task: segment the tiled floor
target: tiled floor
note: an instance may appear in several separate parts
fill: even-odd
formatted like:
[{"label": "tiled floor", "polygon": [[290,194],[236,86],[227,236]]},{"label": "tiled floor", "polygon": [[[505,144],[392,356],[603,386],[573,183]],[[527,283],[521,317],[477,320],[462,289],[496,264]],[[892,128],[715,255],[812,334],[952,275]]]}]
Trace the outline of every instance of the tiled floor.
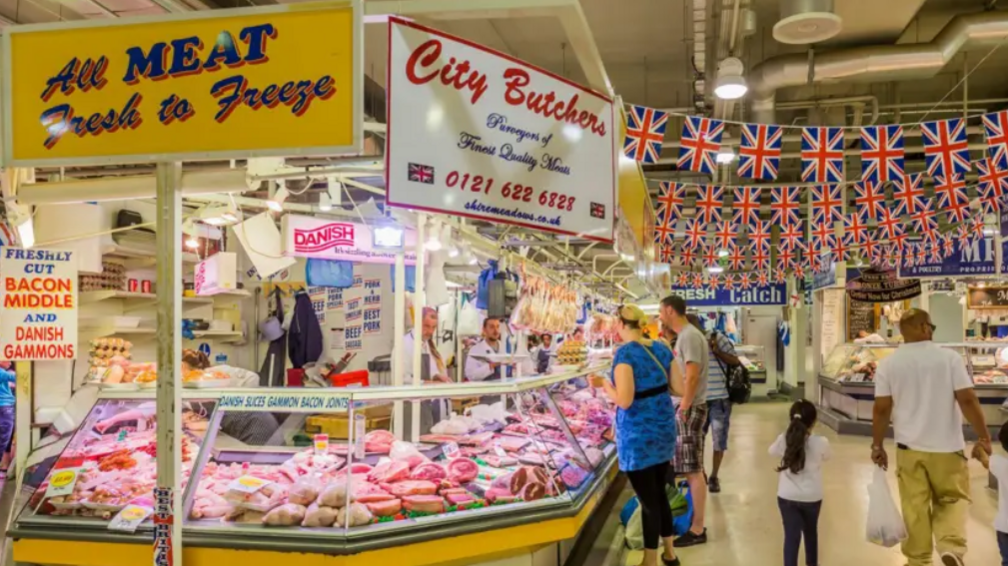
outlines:
[{"label": "tiled floor", "polygon": [[[787,424],[787,403],[762,403],[736,407],[732,419],[729,451],[721,474],[723,492],[710,495],[707,513],[709,542],[705,545],[684,549],[679,553],[684,566],[768,566],[781,564],[783,534],[776,502],[777,477],[773,469],[776,461],[767,454],[768,447]],[[820,565],[825,566],[856,565],[901,566],[906,563],[898,549],[887,549],[865,542],[864,534],[867,503],[866,487],[872,474],[869,438],[837,435],[823,426],[818,432],[828,437],[833,447],[833,456],[824,473],[825,496],[820,525]],[[971,462],[973,503],[968,523],[969,553],[966,558],[967,565],[997,566],[1000,561],[992,523],[997,507],[996,494],[987,488],[987,473],[977,462]],[[634,566],[640,563],[641,552],[628,552],[624,564]],[[890,482],[895,493],[895,475],[890,471]]]}]

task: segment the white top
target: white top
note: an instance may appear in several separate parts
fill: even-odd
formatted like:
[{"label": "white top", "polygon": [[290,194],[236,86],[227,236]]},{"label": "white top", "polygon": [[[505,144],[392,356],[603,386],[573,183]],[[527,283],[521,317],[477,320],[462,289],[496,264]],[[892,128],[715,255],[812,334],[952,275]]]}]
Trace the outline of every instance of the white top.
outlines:
[{"label": "white top", "polygon": [[[477,359],[477,357],[489,354],[496,354],[501,350],[502,340],[498,340],[498,348],[494,349],[483,339],[470,349],[465,365],[465,378],[470,381],[483,381],[493,378],[495,372],[490,368],[490,364]],[[501,368],[501,376],[505,376],[505,370],[503,366]]]},{"label": "white top", "polygon": [[998,482],[999,505],[997,514],[994,523],[994,528],[999,532],[1008,533],[1008,458],[999,454],[990,457],[990,473],[995,476]]},{"label": "white top", "polygon": [[[796,474],[787,469],[779,473],[778,497],[791,501],[804,502],[815,502],[823,500],[822,464],[830,458],[831,451],[829,441],[825,437],[817,435],[810,435],[806,441],[806,456],[804,469]],[[770,448],[769,453],[778,459],[777,466],[785,454],[786,446],[785,434],[781,434]]]},{"label": "white top", "polygon": [[939,453],[964,451],[963,418],[955,398],[955,391],[972,388],[973,384],[961,355],[952,350],[941,347],[930,341],[901,344],[894,353],[879,363],[875,376],[875,397],[893,397],[893,423],[896,442],[916,451]]},{"label": "white top", "polygon": [[[404,369],[403,378],[404,384],[408,385],[412,385],[413,375],[414,334],[412,330],[404,336],[403,343],[402,361]],[[438,368],[437,361],[433,355],[429,355],[429,379],[433,380],[438,375],[441,373]],[[421,354],[429,354],[429,345],[425,342],[421,342]]]}]

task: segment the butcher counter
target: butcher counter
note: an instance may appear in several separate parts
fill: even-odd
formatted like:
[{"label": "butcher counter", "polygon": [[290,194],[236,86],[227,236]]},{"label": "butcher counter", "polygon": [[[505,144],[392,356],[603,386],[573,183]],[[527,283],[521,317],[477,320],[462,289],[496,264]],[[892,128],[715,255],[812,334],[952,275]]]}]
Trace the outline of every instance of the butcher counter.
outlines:
[{"label": "butcher counter", "polygon": [[[607,369],[604,365],[565,373],[500,382],[388,388],[271,390],[184,390],[182,467],[187,481],[183,488],[183,557],[186,563],[211,566],[239,558],[244,566],[273,565],[297,552],[299,564],[372,564],[429,565],[453,562],[476,563],[549,551],[557,561],[564,543],[575,537],[604,497],[616,474],[612,403],[586,385],[585,375]],[[17,562],[90,566],[130,566],[151,561],[152,524],[148,519],[133,533],[111,530],[110,521],[127,505],[145,505],[155,482],[153,392],[105,390],[75,433],[32,459],[21,478],[19,512],[9,532]],[[65,469],[78,470],[72,492],[46,498],[51,477]],[[376,409],[401,402],[417,416],[401,423],[372,417]],[[309,434],[320,416],[345,421],[344,434]],[[502,401],[473,407],[477,399]]]}]

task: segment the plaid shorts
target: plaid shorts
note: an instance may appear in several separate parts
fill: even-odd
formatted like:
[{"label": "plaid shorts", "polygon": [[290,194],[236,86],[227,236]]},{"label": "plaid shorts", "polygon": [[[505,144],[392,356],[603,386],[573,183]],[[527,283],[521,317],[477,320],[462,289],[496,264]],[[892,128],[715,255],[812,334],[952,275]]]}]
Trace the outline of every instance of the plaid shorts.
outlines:
[{"label": "plaid shorts", "polygon": [[704,427],[707,421],[708,413],[708,407],[706,403],[692,405],[686,413],[678,409],[676,413],[677,435],[675,452],[674,469],[677,473],[685,474],[690,473],[702,472],[704,461]]}]

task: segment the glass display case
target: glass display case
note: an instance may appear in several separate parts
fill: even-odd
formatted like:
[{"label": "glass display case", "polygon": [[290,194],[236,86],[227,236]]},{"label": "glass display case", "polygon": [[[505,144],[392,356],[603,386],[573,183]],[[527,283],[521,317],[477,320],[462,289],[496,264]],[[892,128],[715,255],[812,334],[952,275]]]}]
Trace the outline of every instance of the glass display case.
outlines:
[{"label": "glass display case", "polygon": [[[594,493],[608,485],[615,458],[613,431],[614,407],[601,391],[588,387],[584,373],[530,378],[512,382],[346,390],[214,390],[210,400],[187,400],[184,464],[184,535],[190,545],[348,553],[369,549],[505,527],[576,515]],[[54,527],[78,528],[78,520],[95,521],[96,530],[83,536],[102,538],[109,518],[125,503],[145,503],[154,484],[153,400],[147,399],[100,399],[53,466],[50,475],[72,465],[86,469],[71,496],[46,499],[44,482],[18,517],[11,533],[30,538]]]}]

